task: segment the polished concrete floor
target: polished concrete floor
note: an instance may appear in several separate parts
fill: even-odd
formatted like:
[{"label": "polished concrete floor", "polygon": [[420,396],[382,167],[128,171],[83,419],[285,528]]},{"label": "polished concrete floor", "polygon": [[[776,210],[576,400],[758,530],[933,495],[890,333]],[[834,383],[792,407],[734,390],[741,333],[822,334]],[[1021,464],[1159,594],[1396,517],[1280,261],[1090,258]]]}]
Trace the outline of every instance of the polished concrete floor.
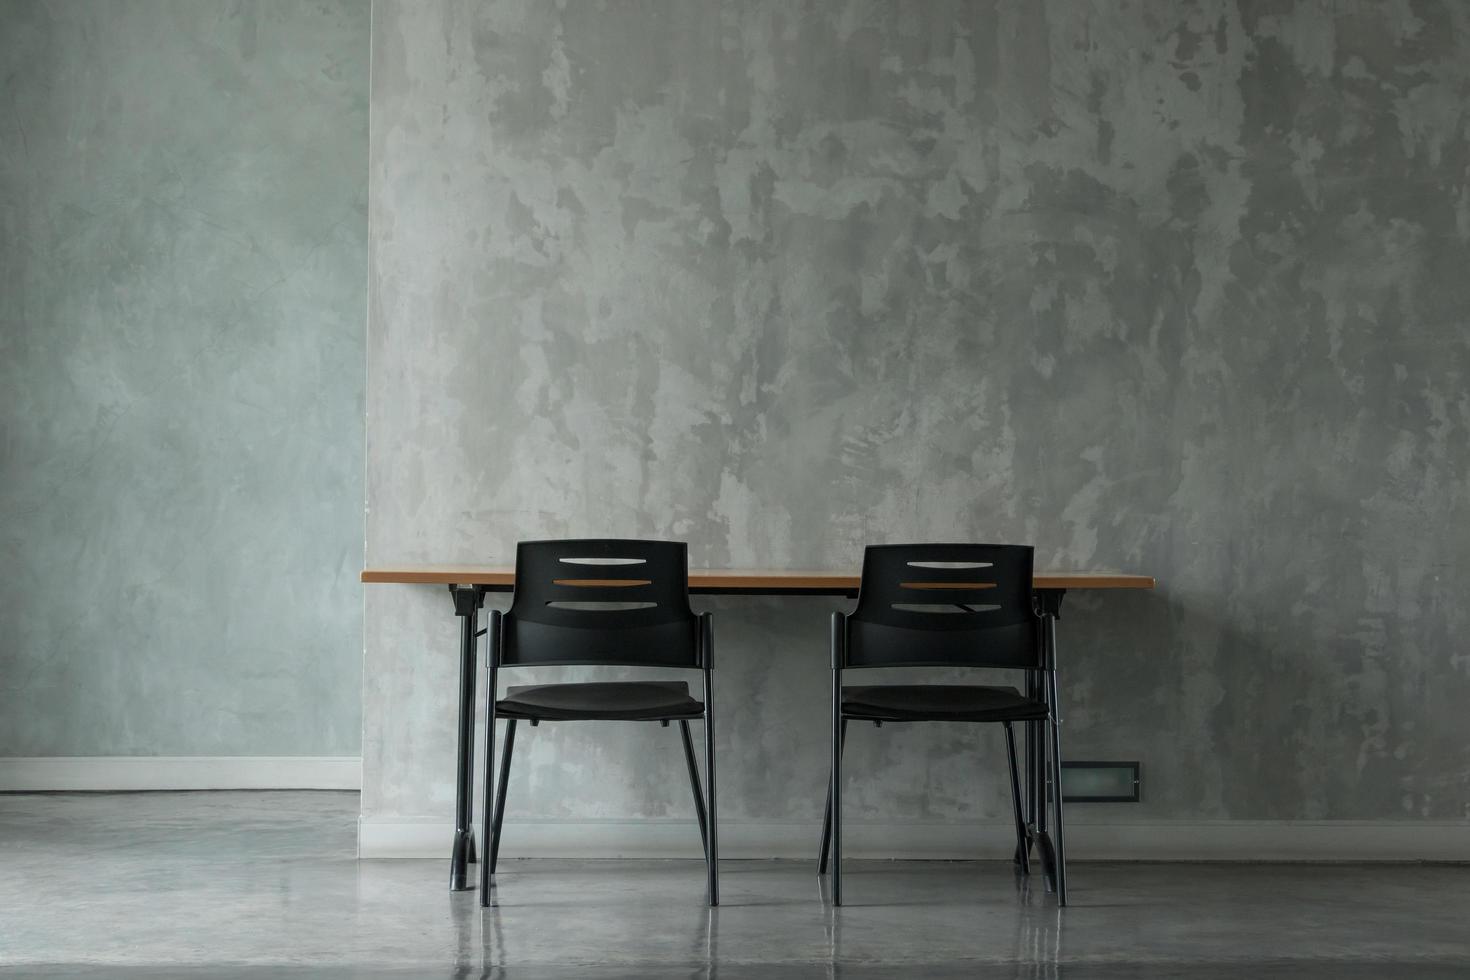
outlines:
[{"label": "polished concrete floor", "polygon": [[355,861],[356,794],[283,792],[0,795],[0,975],[59,977],[430,977],[461,978],[946,977],[1003,978],[1470,977],[1470,868],[1453,866],[1073,865],[1073,906],[1061,912],[1039,886],[1019,887],[1006,863],[851,862],[845,884],[850,905],[835,911],[825,903],[811,863],[730,861],[723,866],[721,909],[704,908],[702,866],[695,862],[509,861],[499,876],[495,907],[482,913],[473,893],[448,894],[445,861]]}]

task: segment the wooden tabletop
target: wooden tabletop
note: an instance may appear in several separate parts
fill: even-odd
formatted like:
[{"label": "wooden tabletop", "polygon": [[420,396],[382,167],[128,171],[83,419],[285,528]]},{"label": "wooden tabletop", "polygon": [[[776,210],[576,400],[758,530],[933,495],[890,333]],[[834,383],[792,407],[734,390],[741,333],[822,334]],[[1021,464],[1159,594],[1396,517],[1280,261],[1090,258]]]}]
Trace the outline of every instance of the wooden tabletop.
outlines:
[{"label": "wooden tabletop", "polygon": [[[689,590],[709,594],[747,592],[765,594],[828,592],[835,594],[856,593],[861,576],[851,572],[829,571],[743,570],[692,569],[689,573]],[[366,568],[361,574],[361,582],[368,583],[454,585],[478,585],[499,591],[510,590],[514,580],[514,569],[507,566],[401,566]],[[1109,572],[1061,572],[1045,571],[1034,573],[1033,582],[1036,589],[1151,589],[1156,586],[1153,576]]]}]

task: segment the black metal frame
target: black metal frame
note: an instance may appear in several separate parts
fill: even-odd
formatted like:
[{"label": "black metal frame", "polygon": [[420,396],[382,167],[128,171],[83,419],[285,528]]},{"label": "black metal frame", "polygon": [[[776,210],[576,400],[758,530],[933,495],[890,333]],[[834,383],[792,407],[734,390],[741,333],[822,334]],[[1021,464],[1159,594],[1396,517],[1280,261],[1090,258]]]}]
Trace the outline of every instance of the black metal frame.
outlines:
[{"label": "black metal frame", "polygon": [[1130,783],[1132,790],[1131,795],[1119,795],[1105,796],[1068,794],[1063,786],[1063,801],[1069,803],[1136,803],[1141,801],[1141,764],[1136,761],[1065,761],[1062,766],[1063,773],[1069,769],[1131,769],[1132,776]]},{"label": "black metal frame", "polygon": [[[1013,860],[1016,873],[1029,876],[1031,847],[1036,847],[1042,862],[1046,890],[1057,895],[1059,907],[1068,905],[1061,782],[1060,711],[1056,626],[1065,589],[1034,589],[1033,602],[1039,620],[1040,668],[1025,670],[1025,693],[1028,698],[1043,701],[1048,707],[1048,719],[1023,722],[1025,739],[1025,787],[1017,777],[1015,743],[1011,722],[1005,724],[1014,817],[1018,838]],[[819,861],[819,875],[829,873],[829,843],[832,905],[842,906],[841,858],[841,763],[848,719],[842,710],[842,677],[847,615],[834,611],[831,622],[832,718],[831,766]],[[1048,830],[1047,802],[1052,804],[1055,834]]]}]

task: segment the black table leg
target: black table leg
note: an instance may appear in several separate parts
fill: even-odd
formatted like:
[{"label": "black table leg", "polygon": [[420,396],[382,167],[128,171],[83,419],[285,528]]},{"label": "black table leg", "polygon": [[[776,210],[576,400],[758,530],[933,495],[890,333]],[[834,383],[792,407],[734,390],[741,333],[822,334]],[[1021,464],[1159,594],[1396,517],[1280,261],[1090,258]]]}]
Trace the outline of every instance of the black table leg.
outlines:
[{"label": "black table leg", "polygon": [[[1040,722],[1030,721],[1024,723],[1024,789],[1026,834],[1026,846],[1028,850],[1034,845],[1039,811],[1040,785],[1038,779],[1038,767],[1042,729]],[[1026,678],[1026,697],[1030,700],[1040,700],[1040,690],[1036,671],[1028,671]]]},{"label": "black table leg", "polygon": [[473,741],[475,718],[475,649],[478,630],[478,612],[483,603],[485,591],[481,586],[462,587],[450,586],[457,616],[461,621],[460,670],[455,826],[450,875],[451,891],[467,889],[467,864],[475,858],[472,829]]},{"label": "black table leg", "polygon": [[[1028,801],[1032,840],[1036,843],[1042,863],[1047,889],[1064,896],[1065,890],[1059,842],[1061,827],[1057,826],[1053,835],[1048,826],[1048,805],[1061,797],[1060,772],[1049,765],[1047,735],[1048,722],[1029,722],[1027,736],[1027,750],[1029,773],[1035,792]],[[1041,618],[1040,639],[1043,670],[1030,672],[1027,685],[1033,697],[1047,702],[1053,712],[1058,710],[1055,699],[1055,638],[1064,589],[1043,589],[1036,592],[1036,609]],[[1052,757],[1057,754],[1053,745]]]},{"label": "black table leg", "polygon": [[[1044,833],[1046,824],[1045,796],[1044,723],[1040,721],[1028,721],[1023,724],[1024,744],[1024,779],[1023,794],[1025,805],[1026,846],[1028,858],[1032,847],[1037,847],[1039,835]],[[1028,670],[1025,679],[1025,695],[1030,700],[1043,700],[1042,671]],[[1045,663],[1044,628],[1037,631],[1037,663]],[[1038,615],[1042,615],[1043,593],[1038,590],[1033,598]]]}]

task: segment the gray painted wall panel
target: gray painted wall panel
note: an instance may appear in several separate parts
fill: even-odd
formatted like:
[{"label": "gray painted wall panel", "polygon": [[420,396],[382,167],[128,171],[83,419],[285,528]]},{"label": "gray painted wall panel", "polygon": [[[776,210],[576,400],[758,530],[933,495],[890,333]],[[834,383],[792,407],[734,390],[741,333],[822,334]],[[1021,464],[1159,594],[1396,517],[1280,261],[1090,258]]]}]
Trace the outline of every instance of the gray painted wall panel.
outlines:
[{"label": "gray painted wall panel", "polygon": [[[1461,818],[1470,809],[1470,652],[1465,598],[1470,586],[1470,143],[1470,24],[1462,4],[888,2],[382,3],[374,12],[367,545],[370,562],[506,559],[521,536],[654,535],[688,539],[697,565],[855,566],[865,542],[970,538],[1034,542],[1044,566],[1146,570],[1163,582],[1154,596],[1071,597],[1064,616],[1068,748],[1074,757],[1143,759],[1147,818]],[[722,812],[754,820],[817,816],[824,782],[826,600],[719,603]],[[378,586],[366,598],[365,813],[449,815],[455,632],[443,590]],[[656,730],[565,727],[524,739],[511,815],[684,815],[687,805],[674,737]],[[934,820],[1003,813],[998,734],[939,729],[857,734],[853,814]]]},{"label": "gray painted wall panel", "polygon": [[51,4],[11,1],[0,12],[0,416],[0,755],[356,755],[360,736],[360,605],[363,349],[365,311],[368,4],[352,3],[155,2]]}]

